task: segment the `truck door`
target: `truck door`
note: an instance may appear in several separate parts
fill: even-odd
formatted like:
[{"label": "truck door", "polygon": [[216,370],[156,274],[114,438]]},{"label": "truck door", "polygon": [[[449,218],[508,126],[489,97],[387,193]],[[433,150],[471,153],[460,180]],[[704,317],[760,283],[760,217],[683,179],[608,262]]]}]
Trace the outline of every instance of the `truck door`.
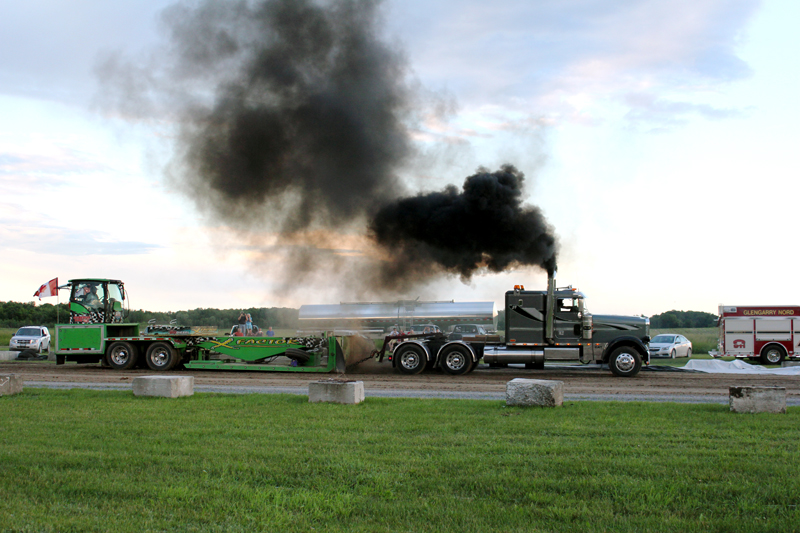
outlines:
[{"label": "truck door", "polygon": [[581,340],[581,319],[579,311],[578,302],[571,298],[558,298],[556,303],[554,327],[555,342],[559,344],[578,344]]}]

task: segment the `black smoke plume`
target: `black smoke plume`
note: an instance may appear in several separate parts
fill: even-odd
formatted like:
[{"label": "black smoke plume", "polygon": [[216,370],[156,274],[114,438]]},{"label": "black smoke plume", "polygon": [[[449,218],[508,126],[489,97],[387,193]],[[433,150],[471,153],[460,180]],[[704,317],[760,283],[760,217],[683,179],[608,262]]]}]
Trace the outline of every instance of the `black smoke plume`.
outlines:
[{"label": "black smoke plume", "polygon": [[[280,275],[271,265],[288,264],[283,273],[288,288],[326,268],[327,283],[341,283],[346,276],[376,292],[403,291],[441,275],[457,275],[466,280],[481,270],[496,272],[520,265],[537,265],[551,272],[555,267],[556,239],[538,208],[522,205],[523,174],[509,165],[494,173],[482,170],[466,179],[462,191],[451,185],[441,192],[409,197],[399,175],[416,154],[409,134],[426,110],[413,85],[403,52],[382,39],[382,9],[378,0],[274,0],[244,1],[205,0],[191,4],[181,2],[164,11],[162,18],[170,40],[148,65],[139,68],[112,57],[99,68],[106,89],[117,95],[116,109],[141,115],[168,114],[178,126],[176,152],[171,170],[179,185],[211,219],[241,231],[240,238],[253,249],[258,249],[248,236],[260,231],[279,235],[278,245],[263,252],[270,257],[270,276]],[[368,245],[354,254],[336,256],[335,235],[362,233],[366,230]]]},{"label": "black smoke plume", "polygon": [[483,268],[494,273],[525,265],[538,265],[552,275],[556,267],[556,240],[552,230],[538,207],[522,205],[524,175],[510,164],[495,172],[482,169],[465,180],[461,191],[451,185],[443,191],[406,198],[383,206],[370,223],[369,230],[378,244],[394,251],[392,261],[384,265],[384,278],[416,276],[423,272],[445,272],[456,274],[466,280]]}]

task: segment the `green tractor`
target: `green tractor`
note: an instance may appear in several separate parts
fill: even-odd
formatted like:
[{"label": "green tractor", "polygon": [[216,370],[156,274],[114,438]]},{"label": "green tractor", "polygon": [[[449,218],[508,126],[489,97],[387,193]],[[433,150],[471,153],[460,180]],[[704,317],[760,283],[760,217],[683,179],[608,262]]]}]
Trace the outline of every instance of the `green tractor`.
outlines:
[{"label": "green tractor", "polygon": [[56,324],[55,352],[57,365],[68,362],[85,363],[99,363],[118,370],[146,367],[156,371],[171,370],[180,366],[190,369],[252,370],[271,371],[323,372],[343,372],[345,364],[341,346],[334,335],[318,337],[275,337],[219,335],[216,327],[167,325],[157,325],[152,321],[142,332],[138,323],[125,322],[129,315],[124,284],[118,280],[88,278],[70,280],[69,324]]}]

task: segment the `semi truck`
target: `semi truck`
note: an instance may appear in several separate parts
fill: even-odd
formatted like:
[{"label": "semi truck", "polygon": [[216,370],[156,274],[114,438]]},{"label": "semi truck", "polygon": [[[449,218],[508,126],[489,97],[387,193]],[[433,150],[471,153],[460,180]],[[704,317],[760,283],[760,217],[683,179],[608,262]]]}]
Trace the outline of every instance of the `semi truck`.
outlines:
[{"label": "semi truck", "polygon": [[256,337],[219,335],[215,327],[180,326],[175,324],[158,325],[151,321],[144,329],[137,323],[125,322],[128,314],[126,293],[122,280],[88,278],[70,280],[66,288],[70,290],[69,307],[69,323],[56,325],[56,336],[54,346],[57,365],[70,361],[80,363],[99,363],[117,370],[124,370],[143,365],[157,371],[170,370],[180,365],[190,369],[209,369],[305,372],[343,372],[345,368],[345,355],[338,338],[331,335],[300,337]]},{"label": "semi truck", "polygon": [[719,305],[719,338],[717,350],[710,354],[715,357],[726,356],[752,360],[771,365],[779,364],[785,359],[800,359],[800,306],[743,306]]},{"label": "semi truck", "polygon": [[449,340],[444,334],[387,336],[382,351],[377,355],[381,361],[387,354],[394,367],[405,374],[416,374],[428,368],[441,368],[446,374],[459,375],[472,371],[481,359],[490,366],[506,366],[510,364],[524,364],[526,368],[543,369],[546,361],[607,364],[614,375],[628,377],[636,375],[644,364],[649,364],[649,319],[645,317],[606,315],[592,315],[586,307],[584,294],[573,287],[556,288],[555,276],[550,275],[546,291],[530,291],[519,285],[505,294],[505,335],[503,341],[499,335],[481,335],[465,336],[457,340]]}]

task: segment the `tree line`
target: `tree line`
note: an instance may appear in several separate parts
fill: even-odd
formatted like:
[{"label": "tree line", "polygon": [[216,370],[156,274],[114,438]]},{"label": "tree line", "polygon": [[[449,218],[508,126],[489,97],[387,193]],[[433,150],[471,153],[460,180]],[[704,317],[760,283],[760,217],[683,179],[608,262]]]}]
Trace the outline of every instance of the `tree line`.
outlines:
[{"label": "tree line", "polygon": [[666,312],[650,317],[650,328],[657,329],[686,328],[700,328],[717,327],[718,316],[707,312],[670,310]]},{"label": "tree line", "polygon": [[[225,309],[202,308],[198,309],[173,312],[155,312],[143,310],[131,310],[125,322],[146,325],[149,320],[155,319],[158,324],[167,324],[172,320],[177,320],[177,324],[196,326],[215,326],[222,332],[229,331],[232,325],[237,324],[241,309]],[[0,302],[0,327],[15,328],[31,325],[41,325],[53,328],[57,322],[66,323],[69,319],[68,303],[58,305],[48,304],[35,305],[31,302],[26,303],[14,302]],[[269,327],[285,329],[297,329],[299,310],[290,308],[250,308],[243,311],[251,314],[253,323],[266,330]]]}]

